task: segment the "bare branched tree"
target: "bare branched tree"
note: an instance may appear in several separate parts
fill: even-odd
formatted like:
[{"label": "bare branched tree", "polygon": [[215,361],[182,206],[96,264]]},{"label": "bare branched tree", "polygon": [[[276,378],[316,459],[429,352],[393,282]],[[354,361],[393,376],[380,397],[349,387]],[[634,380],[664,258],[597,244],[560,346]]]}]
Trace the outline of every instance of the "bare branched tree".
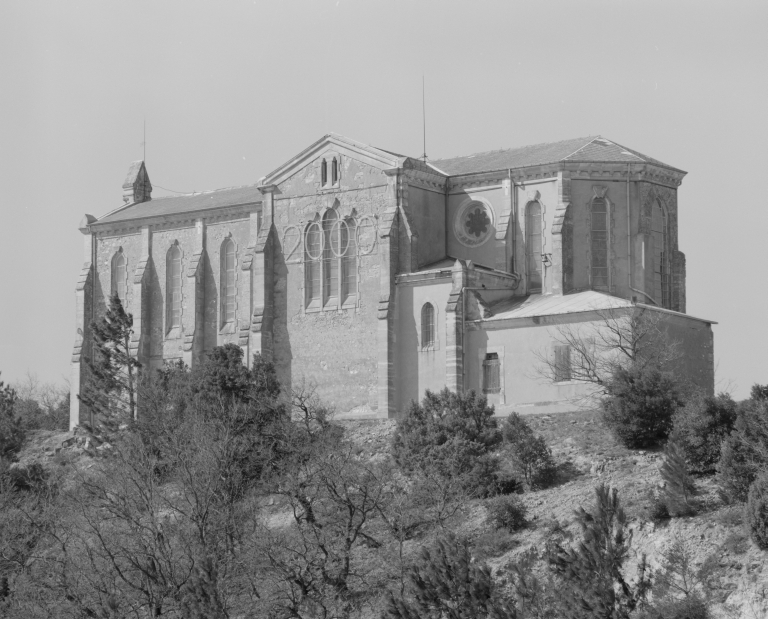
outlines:
[{"label": "bare branched tree", "polygon": [[664,324],[662,314],[649,309],[634,307],[593,310],[597,317],[594,321],[557,325],[555,342],[564,348],[562,354],[553,353],[549,350],[533,351],[538,361],[533,372],[548,382],[559,382],[565,380],[577,381],[593,387],[578,399],[590,400],[605,393],[605,386],[617,369],[632,366],[651,366],[667,371],[682,355],[679,342],[671,338]]}]

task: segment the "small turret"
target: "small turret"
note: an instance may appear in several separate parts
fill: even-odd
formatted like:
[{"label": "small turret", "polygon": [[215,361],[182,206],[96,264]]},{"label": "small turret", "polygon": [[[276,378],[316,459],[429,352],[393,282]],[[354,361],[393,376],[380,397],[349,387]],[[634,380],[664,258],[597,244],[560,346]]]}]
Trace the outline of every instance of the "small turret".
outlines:
[{"label": "small turret", "polygon": [[122,186],[123,190],[123,200],[127,203],[139,203],[151,200],[152,186],[147,173],[144,161],[140,160],[132,163],[130,167],[125,181]]}]

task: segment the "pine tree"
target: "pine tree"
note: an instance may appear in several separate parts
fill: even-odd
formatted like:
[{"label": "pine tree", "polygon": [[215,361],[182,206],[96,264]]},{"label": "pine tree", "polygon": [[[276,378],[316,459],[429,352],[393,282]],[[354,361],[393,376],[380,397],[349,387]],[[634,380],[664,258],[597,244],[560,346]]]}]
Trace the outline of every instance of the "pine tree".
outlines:
[{"label": "pine tree", "polygon": [[592,513],[581,508],[576,511],[576,519],[582,530],[583,538],[574,548],[555,544],[550,549],[548,558],[550,566],[563,582],[563,595],[566,600],[564,610],[566,619],[627,619],[632,611],[645,599],[650,589],[650,578],[647,572],[647,565],[643,556],[638,569],[638,581],[632,586],[626,581],[623,571],[623,565],[629,556],[632,535],[627,529],[626,515],[620,505],[617,490],[601,485],[596,488],[596,503]]},{"label": "pine tree", "polygon": [[664,460],[660,472],[662,478],[665,482],[664,497],[669,513],[674,516],[684,516],[693,514],[696,510],[696,503],[694,498],[696,491],[693,480],[688,472],[683,450],[674,442],[669,441],[664,452]]},{"label": "pine tree", "polygon": [[113,294],[105,316],[90,324],[93,337],[94,353],[92,357],[86,357],[87,377],[80,400],[90,409],[92,427],[97,416],[102,423],[109,424],[116,419],[123,422],[133,420],[136,414],[136,396],[138,373],[142,364],[130,353],[130,342],[133,331],[133,316],[125,312],[121,301],[117,294]]},{"label": "pine tree", "polygon": [[9,386],[4,387],[4,383],[0,380],[0,459],[13,459],[20,449],[25,437],[25,433],[21,418],[16,415],[15,408],[17,400],[17,395],[14,389]]},{"label": "pine tree", "polygon": [[426,617],[439,617],[447,619],[473,619],[481,617],[489,619],[516,619],[515,609],[503,600],[492,578],[490,570],[486,565],[473,562],[467,543],[449,534],[437,541],[432,551],[423,548],[419,564],[412,569],[409,578],[406,598],[400,600],[390,593],[382,617],[386,619],[422,619]]}]

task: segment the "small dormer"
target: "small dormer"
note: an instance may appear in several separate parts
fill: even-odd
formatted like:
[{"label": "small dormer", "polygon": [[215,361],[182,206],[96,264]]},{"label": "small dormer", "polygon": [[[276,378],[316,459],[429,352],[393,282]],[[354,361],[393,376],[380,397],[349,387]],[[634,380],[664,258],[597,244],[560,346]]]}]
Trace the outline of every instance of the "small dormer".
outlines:
[{"label": "small dormer", "polygon": [[127,203],[141,203],[151,200],[152,186],[147,173],[144,161],[140,160],[132,163],[130,167],[126,178],[123,184],[123,200]]}]

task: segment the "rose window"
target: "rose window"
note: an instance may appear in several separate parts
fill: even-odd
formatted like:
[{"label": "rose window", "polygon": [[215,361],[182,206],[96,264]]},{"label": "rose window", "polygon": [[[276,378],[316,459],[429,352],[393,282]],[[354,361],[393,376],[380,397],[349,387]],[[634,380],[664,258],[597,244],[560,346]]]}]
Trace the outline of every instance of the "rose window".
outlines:
[{"label": "rose window", "polygon": [[473,200],[462,205],[457,212],[454,222],[454,231],[457,239],[464,245],[468,247],[473,247],[481,245],[486,242],[493,232],[493,213],[489,206],[484,202]]}]

